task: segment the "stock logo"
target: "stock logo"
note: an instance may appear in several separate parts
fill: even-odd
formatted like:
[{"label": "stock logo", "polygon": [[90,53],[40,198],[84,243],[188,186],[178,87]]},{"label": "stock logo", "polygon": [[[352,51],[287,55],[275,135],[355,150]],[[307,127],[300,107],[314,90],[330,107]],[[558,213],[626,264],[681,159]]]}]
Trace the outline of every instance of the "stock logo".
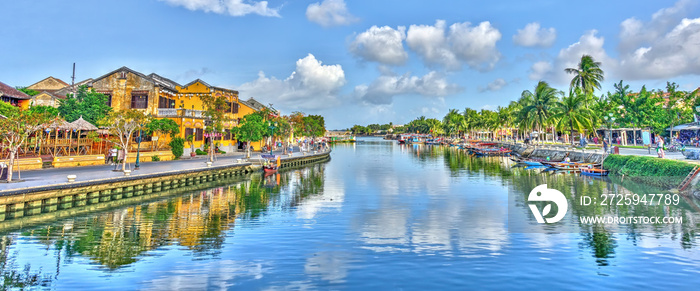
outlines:
[{"label": "stock logo", "polygon": [[557,213],[553,217],[543,218],[550,213],[552,204],[548,203],[541,211],[541,213],[536,204],[532,203],[528,204],[538,223],[555,223],[561,220],[565,215],[568,208],[568,204],[564,195],[559,191],[555,189],[548,189],[545,183],[534,188],[530,193],[528,197],[528,202],[553,202],[557,207]]}]

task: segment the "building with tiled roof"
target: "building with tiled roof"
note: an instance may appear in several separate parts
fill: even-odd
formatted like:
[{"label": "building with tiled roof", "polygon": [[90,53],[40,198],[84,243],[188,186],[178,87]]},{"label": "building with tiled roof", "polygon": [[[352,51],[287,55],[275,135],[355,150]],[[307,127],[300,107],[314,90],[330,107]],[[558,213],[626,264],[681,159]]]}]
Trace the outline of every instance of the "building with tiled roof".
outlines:
[{"label": "building with tiled roof", "polygon": [[0,82],[0,100],[11,104],[17,106],[24,108],[28,108],[31,98],[32,97],[18,90],[17,89],[2,82]]}]

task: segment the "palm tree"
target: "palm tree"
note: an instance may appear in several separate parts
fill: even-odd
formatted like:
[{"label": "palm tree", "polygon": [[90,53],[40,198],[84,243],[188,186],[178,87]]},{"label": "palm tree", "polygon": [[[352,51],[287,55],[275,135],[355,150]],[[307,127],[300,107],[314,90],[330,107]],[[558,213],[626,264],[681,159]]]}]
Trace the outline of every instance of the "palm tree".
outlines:
[{"label": "palm tree", "polygon": [[[479,117],[479,115],[477,111],[473,109],[469,108],[465,108],[465,109],[462,114],[464,117],[464,126],[465,130],[470,132],[471,133],[476,127],[478,123]],[[472,135],[473,137],[473,134],[469,134]]]},{"label": "palm tree", "polygon": [[450,109],[447,115],[443,118],[443,122],[445,133],[451,136],[456,133],[459,134],[460,129],[460,125],[465,116],[461,115],[457,109]]},{"label": "palm tree", "polygon": [[595,89],[600,89],[601,85],[600,82],[604,80],[604,72],[600,67],[601,63],[596,61],[589,55],[583,55],[579,63],[577,68],[566,68],[564,72],[571,74],[575,74],[570,84],[570,91],[573,92],[573,88],[579,88],[586,94],[592,94]]},{"label": "palm tree", "polygon": [[586,96],[582,94],[576,94],[563,97],[562,100],[558,101],[550,118],[556,120],[556,127],[560,129],[567,125],[569,127],[571,144],[573,145],[573,131],[583,132],[587,129],[592,128],[591,118],[593,114],[592,110],[591,110],[585,106],[585,102]]},{"label": "palm tree", "polygon": [[537,129],[540,133],[537,137],[541,140],[541,132],[543,127],[547,125],[554,106],[559,99],[561,92],[549,86],[547,82],[540,80],[535,89],[534,93],[527,90],[523,91],[521,95],[521,99],[525,105],[520,112],[520,116],[525,124],[526,128]]}]

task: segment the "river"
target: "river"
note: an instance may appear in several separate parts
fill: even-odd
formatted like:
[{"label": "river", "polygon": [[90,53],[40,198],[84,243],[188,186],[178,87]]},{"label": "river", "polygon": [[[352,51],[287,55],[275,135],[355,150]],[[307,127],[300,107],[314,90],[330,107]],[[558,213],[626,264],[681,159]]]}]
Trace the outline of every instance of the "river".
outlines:
[{"label": "river", "polygon": [[[311,289],[383,290],[388,289],[428,290],[499,289],[696,289],[700,280],[700,261],[697,201],[682,198],[677,205],[638,207],[572,207],[559,228],[538,225],[527,206],[527,194],[536,186],[544,183],[563,192],[571,204],[582,195],[600,197],[601,193],[654,193],[660,191],[627,181],[588,178],[568,173],[552,173],[516,168],[505,158],[475,158],[451,147],[401,146],[395,142],[366,137],[355,144],[335,145],[329,162],[285,171],[271,176],[252,175],[229,185],[188,193],[179,193],[149,201],[141,201],[79,216],[39,221],[32,215],[0,223],[0,260],[6,288],[165,290],[238,289],[242,290]],[[676,215],[684,219],[681,225],[628,226],[614,229],[579,224],[577,216],[611,211],[617,213]],[[22,226],[7,230],[3,225],[20,221]],[[523,224],[532,228],[518,228]]]}]

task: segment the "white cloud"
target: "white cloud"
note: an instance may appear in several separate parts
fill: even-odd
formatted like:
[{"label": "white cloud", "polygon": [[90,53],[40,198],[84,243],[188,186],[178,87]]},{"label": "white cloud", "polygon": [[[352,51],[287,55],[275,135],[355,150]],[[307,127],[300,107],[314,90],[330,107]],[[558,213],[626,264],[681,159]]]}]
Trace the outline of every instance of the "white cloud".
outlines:
[{"label": "white cloud", "polygon": [[481,92],[490,91],[498,91],[502,89],[503,87],[507,85],[507,83],[504,79],[500,78],[498,78],[490,83],[484,88],[479,88],[480,93]]},{"label": "white cloud", "polygon": [[289,108],[289,111],[298,110],[311,110],[332,107],[338,104],[337,92],[346,82],[344,71],[340,65],[324,65],[311,54],[296,62],[296,70],[286,79],[282,80],[265,76],[264,72],[259,73],[258,79],[238,86],[242,98],[255,97],[259,100],[265,100],[274,104],[276,108],[282,109]]},{"label": "white cloud", "polygon": [[629,18],[621,23],[620,38],[619,47],[620,51],[633,51],[642,45],[648,45],[657,41],[665,35],[669,30],[677,25],[683,18],[683,16],[688,10],[693,3],[688,0],[682,0],[677,2],[674,6],[667,8],[661,9],[652,15],[650,22],[646,24],[636,18]]},{"label": "white cloud", "polygon": [[620,78],[627,79],[644,79],[667,78],[689,74],[698,74],[700,70],[700,25],[700,18],[691,19],[683,18],[692,2],[683,0],[677,2],[674,6],[662,9],[653,14],[651,21],[645,23],[635,18],[630,18],[622,22],[620,36],[620,66],[618,72]]},{"label": "white cloud", "polygon": [[542,28],[538,22],[534,22],[526,25],[524,29],[518,29],[518,33],[512,37],[515,44],[522,46],[529,47],[551,47],[556,39],[556,30],[553,28],[547,28],[549,29]]},{"label": "white cloud", "polygon": [[349,13],[344,0],[324,0],[323,2],[310,4],[307,8],[306,16],[309,21],[317,23],[325,27],[343,25],[347,25],[360,20]]},{"label": "white cloud", "polygon": [[393,96],[402,95],[418,94],[418,95],[435,97],[451,95],[462,90],[458,85],[449,83],[442,74],[432,71],[422,77],[412,76],[408,73],[400,76],[395,74],[390,74],[384,73],[376,79],[369,85],[359,85],[355,87],[355,95],[367,103],[376,104],[391,104]]},{"label": "white cloud", "polygon": [[219,14],[227,14],[233,16],[243,16],[249,14],[256,14],[264,16],[280,17],[279,12],[279,8],[270,8],[267,1],[226,0],[159,0],[175,6],[181,6],[193,11],[201,10],[205,12],[211,12]]},{"label": "white cloud", "polygon": [[381,27],[373,26],[365,32],[359,34],[350,45],[349,49],[351,53],[368,61],[373,61],[391,65],[401,65],[406,62],[408,55],[403,46],[403,41],[406,37],[405,31],[405,27],[399,26],[396,30],[388,26]]},{"label": "white cloud", "polygon": [[529,79],[532,80],[542,80],[544,76],[552,70],[552,64],[549,62],[545,61],[541,61],[533,64],[530,70]]},{"label": "white cloud", "polygon": [[468,22],[452,24],[447,32],[445,20],[437,20],[434,26],[426,25],[411,25],[407,33],[406,42],[409,47],[423,57],[426,64],[431,65],[439,65],[451,70],[459,70],[464,63],[471,68],[483,71],[492,69],[501,56],[496,47],[496,42],[501,39],[501,33],[488,22],[483,22],[473,28]]},{"label": "white cloud", "polygon": [[597,30],[590,30],[580,37],[579,41],[566,48],[560,50],[554,62],[548,70],[545,62],[535,63],[531,69],[530,79],[536,80],[547,79],[556,84],[565,85],[569,84],[573,75],[567,74],[563,71],[567,68],[576,68],[583,55],[588,55],[592,56],[594,60],[601,63],[601,68],[604,72],[608,73],[616,70],[617,64],[616,60],[608,56],[603,47],[605,38],[597,36]]}]

